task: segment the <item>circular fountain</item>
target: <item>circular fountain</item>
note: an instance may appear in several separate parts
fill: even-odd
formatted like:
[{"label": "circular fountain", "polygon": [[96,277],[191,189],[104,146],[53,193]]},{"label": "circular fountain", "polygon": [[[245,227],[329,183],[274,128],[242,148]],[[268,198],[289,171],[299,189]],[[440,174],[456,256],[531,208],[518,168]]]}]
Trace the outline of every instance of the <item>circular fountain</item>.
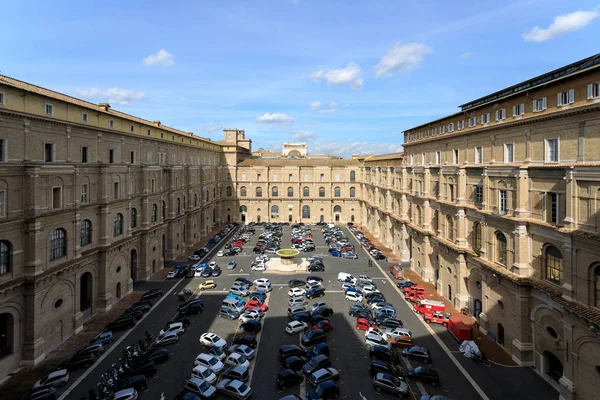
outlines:
[{"label": "circular fountain", "polygon": [[293,249],[282,249],[277,251],[276,250],[276,255],[278,255],[281,259],[281,264],[290,266],[295,264],[294,259],[294,257],[301,253],[297,250]]}]

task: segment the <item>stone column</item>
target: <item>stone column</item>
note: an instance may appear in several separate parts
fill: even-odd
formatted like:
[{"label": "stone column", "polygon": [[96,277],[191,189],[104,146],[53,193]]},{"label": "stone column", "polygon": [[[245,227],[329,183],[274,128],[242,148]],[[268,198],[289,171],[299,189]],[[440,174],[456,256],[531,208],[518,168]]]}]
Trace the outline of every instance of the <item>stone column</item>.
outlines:
[{"label": "stone column", "polygon": [[456,224],[457,228],[456,229],[456,242],[457,246],[465,248],[467,247],[467,220],[464,208],[459,208],[456,215],[457,219]]},{"label": "stone column", "polygon": [[458,170],[456,200],[456,205],[465,205],[467,197],[466,192],[467,194],[467,187],[466,170],[463,168],[459,168]]},{"label": "stone column", "polygon": [[559,342],[560,349],[558,350],[559,354],[564,354],[563,360],[563,376],[558,380],[561,386],[559,400],[572,400],[576,398],[576,390],[574,382],[576,371],[576,363],[573,357],[574,336],[573,331],[574,325],[568,320],[563,320],[563,327],[564,339]]},{"label": "stone column", "polygon": [[518,222],[512,234],[514,241],[514,255],[513,272],[517,275],[523,277],[531,277],[533,273],[533,270],[531,266],[531,253],[530,240],[526,222]]},{"label": "stone column", "polygon": [[515,177],[516,179],[516,194],[515,203],[514,207],[515,217],[520,218],[528,218],[530,215],[530,211],[531,207],[529,202],[530,194],[530,181],[528,178],[528,167],[523,166],[518,169]]},{"label": "stone column", "polygon": [[573,174],[574,167],[569,167],[566,171],[565,178],[566,182],[565,205],[565,218],[563,219],[564,227],[569,230],[577,230],[576,209],[577,183],[575,178]]},{"label": "stone column", "polygon": [[41,295],[44,293],[40,291],[36,294],[35,282],[29,282],[24,285],[24,302],[25,310],[23,318],[20,322],[23,324],[22,328],[23,333],[21,351],[21,363],[30,366],[35,366],[42,362],[45,358],[46,354],[44,353],[45,345],[45,341],[41,336],[42,322],[43,318],[39,317],[38,306],[42,300]]},{"label": "stone column", "polygon": [[409,234],[405,224],[402,224],[400,229],[401,237],[401,248],[400,252],[401,262],[401,266],[404,268],[410,268],[411,266],[409,243]]}]

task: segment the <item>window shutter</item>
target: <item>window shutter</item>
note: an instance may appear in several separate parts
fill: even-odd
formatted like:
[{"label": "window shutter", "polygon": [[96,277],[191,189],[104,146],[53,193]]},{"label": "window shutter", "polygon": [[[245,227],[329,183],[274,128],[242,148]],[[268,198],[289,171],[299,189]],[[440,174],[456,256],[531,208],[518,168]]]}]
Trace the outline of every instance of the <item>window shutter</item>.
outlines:
[{"label": "window shutter", "polygon": [[533,106],[533,112],[534,112],[538,111],[536,106],[536,102],[534,99],[533,103],[532,108]]},{"label": "window shutter", "polygon": [[517,115],[517,106],[513,106],[513,117],[516,117]]},{"label": "window shutter", "polygon": [[568,91],[568,103],[570,104],[574,103],[574,89],[572,89]]},{"label": "window shutter", "polygon": [[557,106],[561,106],[563,105],[562,102],[562,94],[564,93],[560,92],[557,95]]},{"label": "window shutter", "polygon": [[587,87],[587,99],[592,99],[593,97],[593,84],[589,84]]},{"label": "window shutter", "polygon": [[547,97],[543,97],[542,100],[542,110],[545,110],[547,107]]}]

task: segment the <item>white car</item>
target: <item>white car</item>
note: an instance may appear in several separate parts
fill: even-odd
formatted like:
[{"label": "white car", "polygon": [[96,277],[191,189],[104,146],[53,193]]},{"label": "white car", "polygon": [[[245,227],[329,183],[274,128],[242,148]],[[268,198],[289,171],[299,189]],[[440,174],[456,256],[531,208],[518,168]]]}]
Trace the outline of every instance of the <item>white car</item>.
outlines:
[{"label": "white car", "polygon": [[172,271],[168,273],[166,278],[169,279],[174,279],[176,276],[176,272],[174,271]]},{"label": "white car", "polygon": [[285,330],[288,334],[292,335],[303,332],[309,329],[308,324],[304,322],[298,321],[292,321],[287,324]]},{"label": "white car", "polygon": [[216,261],[212,261],[209,263],[209,267],[212,269],[213,269],[218,266],[218,263]]},{"label": "white car", "polygon": [[230,354],[227,358],[225,362],[227,365],[236,366],[241,366],[245,368],[248,368],[250,364],[246,357],[242,354],[235,352]]},{"label": "white car", "polygon": [[307,279],[307,284],[321,283],[323,282],[319,280],[311,277]]},{"label": "white car", "polygon": [[252,264],[251,269],[253,271],[265,271],[266,269],[265,264],[261,262],[257,262]]},{"label": "white car", "polygon": [[365,337],[365,345],[370,348],[371,347],[378,345],[383,346],[389,348],[391,348],[391,346],[386,339],[379,335],[374,333],[367,333]]},{"label": "white car", "polygon": [[306,293],[305,289],[301,288],[291,288],[288,292],[288,296],[291,297],[295,297],[304,296]]},{"label": "white car", "polygon": [[246,310],[243,314],[240,315],[239,320],[243,322],[243,323],[247,322],[251,320],[259,320],[263,317],[262,316],[258,310],[257,312],[257,309]]},{"label": "white car", "polygon": [[305,298],[299,297],[292,297],[288,302],[288,307],[299,306],[303,306],[307,304],[308,304],[308,302]]},{"label": "white car", "polygon": [[343,284],[342,282],[341,289],[345,291],[346,289],[351,288],[355,288],[355,287],[352,283],[348,282],[344,282]]},{"label": "white car", "polygon": [[272,286],[269,284],[270,285],[258,284],[260,285],[256,285],[255,288],[256,291],[269,292],[273,290]]},{"label": "white car", "polygon": [[204,365],[201,364],[194,367],[192,371],[191,376],[194,377],[204,380],[210,384],[214,384],[216,382],[217,378],[217,377],[213,370],[212,370]]},{"label": "white car", "polygon": [[202,334],[200,338],[200,343],[205,346],[210,347],[219,347],[223,348],[223,347],[227,346],[227,342],[219,336],[214,333],[207,332],[207,333]]},{"label": "white car", "polygon": [[167,327],[159,332],[159,335],[163,335],[164,333],[171,332],[175,332],[179,337],[183,334],[185,330],[183,326],[183,323],[179,322],[175,323],[172,323]]},{"label": "white car", "polygon": [[194,277],[201,277],[201,272],[202,274],[203,270],[202,268],[198,268],[196,269],[195,269],[194,273]]},{"label": "white car", "polygon": [[259,285],[264,285],[271,286],[271,283],[269,279],[265,278],[259,278],[254,281],[254,284],[258,286]]},{"label": "white car", "polygon": [[190,256],[189,255],[188,260],[193,261],[198,261],[202,258],[198,255],[194,254]]},{"label": "white car", "polygon": [[398,327],[394,328],[389,328],[385,329],[385,334],[389,336],[399,336],[412,337],[412,332],[409,330],[404,328]]},{"label": "white car", "polygon": [[371,308],[375,311],[383,308],[389,305],[391,305],[390,304],[384,301],[380,301],[382,302],[375,302],[371,304]]},{"label": "white car", "polygon": [[253,359],[255,355],[255,350],[250,347],[246,345],[234,345],[230,347],[229,346],[228,352],[231,353],[238,353],[242,354],[249,360]]},{"label": "white car", "polygon": [[219,250],[217,253],[217,257],[223,257],[225,253],[223,250]]},{"label": "white car", "polygon": [[371,283],[373,283],[372,277],[371,279],[368,275],[359,275],[359,280]]},{"label": "white car", "polygon": [[363,298],[362,294],[357,293],[352,291],[346,293],[345,298],[346,300],[356,302],[362,302]]},{"label": "white car", "polygon": [[53,372],[36,382],[33,387],[34,389],[39,387],[48,385],[55,387],[61,387],[67,384],[69,380],[69,374],[67,369],[62,369]]},{"label": "white car", "polygon": [[205,353],[200,353],[196,358],[194,362],[195,366],[201,365],[206,367],[212,370],[215,374],[219,374],[223,369],[224,365],[221,361],[214,357],[210,355]]},{"label": "white car", "polygon": [[319,301],[315,302],[311,305],[310,310],[312,312],[322,307],[326,307],[327,306],[326,302],[322,301]]},{"label": "white car", "polygon": [[379,328],[375,327],[371,327],[366,331],[365,332],[365,337],[369,334],[374,334],[382,337],[387,340],[388,339],[388,335],[384,332],[382,332]]},{"label": "white car", "polygon": [[362,288],[362,292],[365,296],[366,295],[373,293],[381,293],[380,291],[373,286],[365,286]]},{"label": "white car", "polygon": [[269,260],[269,257],[266,255],[260,255],[255,258],[255,261],[260,262],[265,262]]}]

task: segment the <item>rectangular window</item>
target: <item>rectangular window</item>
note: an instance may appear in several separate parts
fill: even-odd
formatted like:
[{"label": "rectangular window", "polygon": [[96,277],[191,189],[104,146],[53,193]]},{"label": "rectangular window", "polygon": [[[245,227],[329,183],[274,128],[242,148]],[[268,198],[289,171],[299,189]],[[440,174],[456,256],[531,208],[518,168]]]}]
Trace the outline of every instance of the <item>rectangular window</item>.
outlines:
[{"label": "rectangular window", "polygon": [[309,180],[309,176],[310,175],[306,174],[304,176],[304,181],[308,181]]},{"label": "rectangular window", "polygon": [[87,163],[88,161],[88,147],[82,147],[81,158],[81,162],[83,163]]},{"label": "rectangular window", "polygon": [[476,147],[475,150],[475,162],[476,164],[480,164],[483,163],[483,148],[481,147]]},{"label": "rectangular window", "polygon": [[481,185],[476,185],[474,189],[474,201],[477,203],[482,203],[483,201],[483,186]]},{"label": "rectangular window", "polygon": [[52,190],[52,209],[58,209],[62,208],[62,188],[60,187],[54,187]]},{"label": "rectangular window", "polygon": [[320,180],[321,182],[324,181],[324,174],[320,174]]},{"label": "rectangular window", "polygon": [[439,165],[441,164],[441,153],[442,152],[438,151],[436,153],[436,164]]},{"label": "rectangular window", "polygon": [[420,181],[417,181],[417,193],[415,194],[420,195],[422,194],[422,181],[418,180]]},{"label": "rectangular window", "polygon": [[164,134],[162,131],[160,134],[161,139],[164,138]]},{"label": "rectangular window", "polygon": [[410,164],[411,166],[414,165],[414,156],[412,153],[410,156]]},{"label": "rectangular window", "polygon": [[596,82],[598,83],[589,84],[587,87],[587,98],[589,99],[593,99],[600,98],[600,82]]},{"label": "rectangular window", "polygon": [[132,180],[130,182],[130,194],[134,195],[135,193],[135,182],[136,181]]},{"label": "rectangular window", "polygon": [[261,181],[261,174],[257,174],[257,181]]},{"label": "rectangular window", "polygon": [[45,143],[45,147],[44,148],[45,152],[44,157],[45,162],[53,162],[54,160],[54,145],[51,143]]},{"label": "rectangular window", "polygon": [[505,190],[500,190],[499,193],[499,212],[501,215],[505,215],[507,211],[507,191]]},{"label": "rectangular window", "polygon": [[460,150],[456,149],[454,150],[453,151],[453,158],[454,164],[459,164],[459,151]]},{"label": "rectangular window", "polygon": [[522,103],[521,104],[513,106],[513,117],[517,117],[521,116],[525,114],[525,105],[526,104]]},{"label": "rectangular window", "polygon": [[81,187],[81,195],[80,200],[82,204],[87,204],[88,202],[88,184],[82,184]]},{"label": "rectangular window", "polygon": [[45,111],[46,115],[51,116],[53,115],[53,105],[51,104],[46,104],[45,107]]},{"label": "rectangular window", "polygon": [[490,122],[490,113],[486,113],[482,115],[481,116],[481,122],[482,124],[486,124]]},{"label": "rectangular window", "polygon": [[470,117],[468,121],[468,126],[471,127],[475,127],[477,123],[477,118],[475,117]]},{"label": "rectangular window", "polygon": [[448,132],[453,132],[454,130],[454,123],[450,123],[447,128],[448,130]]},{"label": "rectangular window", "polygon": [[335,181],[340,181],[340,174],[338,173],[336,174],[335,175]]},{"label": "rectangular window", "polygon": [[505,163],[513,163],[514,161],[514,144],[510,143],[508,143],[504,145],[504,157]]},{"label": "rectangular window", "polygon": [[542,98],[534,100],[533,103],[533,112],[537,112],[545,110],[547,107],[547,99],[546,97],[542,97]]},{"label": "rectangular window", "polygon": [[246,176],[245,173],[242,173],[241,176],[241,180],[246,180]]},{"label": "rectangular window", "polygon": [[440,126],[440,134],[444,134],[446,130],[446,126],[445,125],[441,125],[443,126]]},{"label": "rectangular window", "polygon": [[503,108],[503,109],[496,110],[496,115],[495,120],[497,121],[501,121],[505,120],[506,116],[506,109]]},{"label": "rectangular window", "polygon": [[273,180],[276,181],[277,181],[277,175],[275,172],[273,175]]},{"label": "rectangular window", "polygon": [[422,165],[424,165],[426,164],[426,153],[422,153],[422,163],[421,161]]},{"label": "rectangular window", "polygon": [[454,184],[449,184],[448,187],[448,196],[450,201],[453,202],[455,198],[455,188]]},{"label": "rectangular window", "polygon": [[133,133],[134,133],[135,130],[134,125],[130,125],[130,132]]},{"label": "rectangular window", "polygon": [[152,152],[147,152],[147,162],[148,164],[152,163]]},{"label": "rectangular window", "polygon": [[119,184],[118,182],[114,182],[113,193],[113,199],[118,199],[119,197]]},{"label": "rectangular window", "polygon": [[109,163],[114,163],[114,149],[109,149]]},{"label": "rectangular window", "polygon": [[147,136],[151,136],[151,130],[149,129],[147,129]]},{"label": "rectangular window", "polygon": [[547,193],[546,196],[547,205],[546,210],[546,221],[550,223],[558,224],[560,219],[560,195],[557,193]]},{"label": "rectangular window", "polygon": [[573,103],[574,103],[574,89],[572,89],[565,92],[559,92],[557,95],[557,106],[559,107],[569,105]]},{"label": "rectangular window", "polygon": [[4,93],[0,93],[0,106],[4,106]]},{"label": "rectangular window", "polygon": [[7,160],[7,151],[6,140],[4,139],[0,139],[0,162],[3,162]]},{"label": "rectangular window", "polygon": [[86,113],[82,113],[82,121],[83,123],[87,123],[88,121],[88,114]]},{"label": "rectangular window", "polygon": [[0,217],[5,217],[6,213],[5,206],[5,193],[4,191],[0,191]]},{"label": "rectangular window", "polygon": [[464,129],[465,125],[465,121],[463,120],[459,121],[458,120],[457,126],[458,130],[460,130]]},{"label": "rectangular window", "polygon": [[291,174],[288,175],[288,180],[291,181],[293,180],[293,175]]},{"label": "rectangular window", "polygon": [[151,192],[154,193],[155,191],[155,179],[152,179],[151,182]]},{"label": "rectangular window", "polygon": [[135,153],[134,151],[130,151],[130,163],[133,164],[135,163]]},{"label": "rectangular window", "polygon": [[549,162],[558,162],[559,160],[559,148],[558,139],[547,139],[546,142],[546,161]]},{"label": "rectangular window", "polygon": [[114,128],[114,122],[111,118],[109,121],[109,126],[110,128]]}]

